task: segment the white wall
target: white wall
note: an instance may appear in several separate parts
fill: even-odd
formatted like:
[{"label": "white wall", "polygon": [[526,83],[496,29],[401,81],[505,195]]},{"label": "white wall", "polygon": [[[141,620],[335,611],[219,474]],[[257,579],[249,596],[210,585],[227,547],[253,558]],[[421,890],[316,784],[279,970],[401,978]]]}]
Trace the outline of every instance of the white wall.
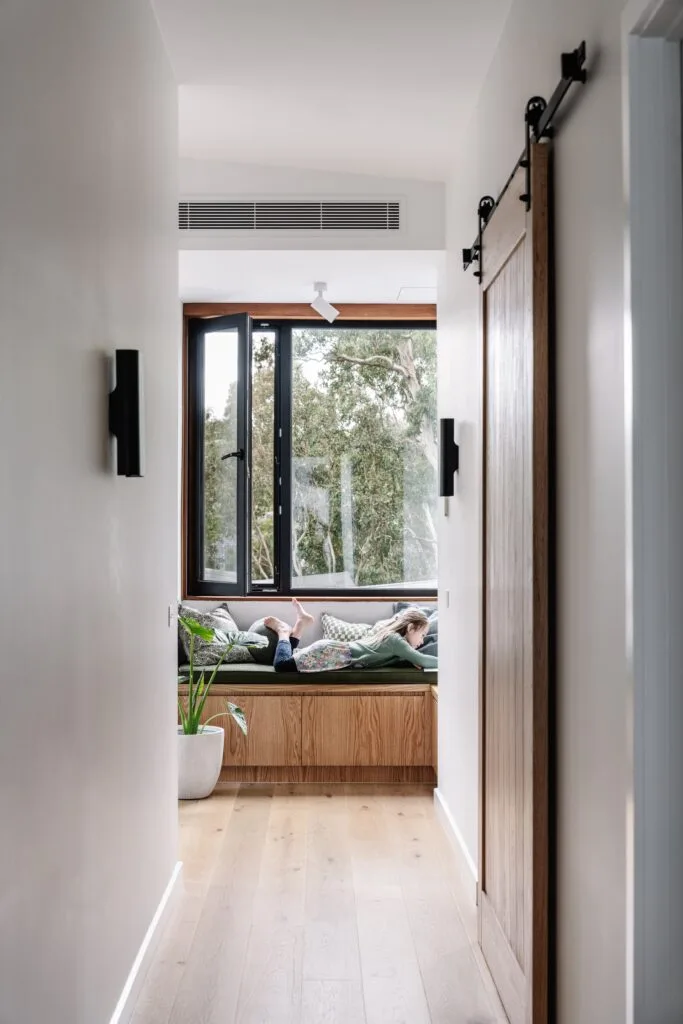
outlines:
[{"label": "white wall", "polygon": [[184,199],[352,199],[389,199],[402,201],[401,229],[389,231],[303,231],[291,232],[281,231],[179,232],[180,247],[186,249],[305,249],[359,249],[439,250],[445,247],[444,223],[445,187],[443,183],[409,179],[273,167],[184,158],[180,162],[180,196]]},{"label": "white wall", "polygon": [[680,876],[683,859],[683,807],[680,797],[680,780],[683,776],[683,557],[679,536],[683,517],[683,464],[680,453],[683,423],[680,389],[683,373],[681,330],[683,319],[683,179],[681,123],[681,44],[657,39],[631,39],[629,51],[630,225],[633,381],[633,617],[634,721],[634,1018],[637,1023],[662,1024],[683,1019],[683,901],[680,897]]},{"label": "white wall", "polygon": [[[342,602],[327,597],[324,601],[303,599],[303,603],[316,619],[304,635],[304,643],[311,643],[322,637],[321,616],[324,612],[347,622],[358,623],[373,623],[390,617],[393,613],[394,602],[390,601],[365,602],[361,600]],[[291,603],[283,600],[244,601],[230,599],[226,602],[238,628],[246,630],[258,620],[268,615],[275,615],[293,625],[296,617]],[[214,607],[223,602],[210,600],[188,599],[183,604],[199,609],[205,609]],[[415,603],[426,606],[436,606],[435,602],[426,599]]]},{"label": "white wall", "polygon": [[[0,592],[3,596],[0,637],[0,1020],[9,1024],[106,1024],[176,862],[175,635],[167,626],[165,607],[175,599],[177,556],[177,398],[178,328],[176,226],[176,90],[147,0],[5,0],[0,7],[0,422]],[[146,368],[147,476],[141,480],[116,478],[107,465],[107,356],[117,347],[140,347]]]},{"label": "white wall", "polygon": [[625,462],[622,145],[620,0],[515,0],[484,86],[468,136],[468,159],[455,168],[447,193],[449,256],[439,295],[440,413],[460,420],[461,469],[449,519],[442,518],[440,537],[440,618],[453,639],[450,654],[442,644],[440,672],[439,787],[472,856],[477,860],[477,701],[481,592],[480,554],[481,346],[477,323],[478,288],[474,279],[461,271],[460,249],[474,239],[477,201],[485,193],[497,194],[523,147],[523,112],[528,97],[539,93],[548,98],[559,78],[560,53],[586,39],[592,73],[556,139],[556,154],[558,618],[557,631],[559,733],[553,746],[557,756],[558,786],[557,826],[559,844],[557,918],[558,1019],[561,1024],[621,1024],[626,1014],[626,799],[628,780],[626,703],[627,683],[625,620]]}]

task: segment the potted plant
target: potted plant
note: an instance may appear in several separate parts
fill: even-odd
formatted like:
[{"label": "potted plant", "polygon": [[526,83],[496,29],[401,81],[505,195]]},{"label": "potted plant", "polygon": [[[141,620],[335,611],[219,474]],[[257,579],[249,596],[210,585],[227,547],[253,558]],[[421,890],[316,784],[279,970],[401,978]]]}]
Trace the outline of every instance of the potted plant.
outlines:
[{"label": "potted plant", "polygon": [[[213,792],[221,770],[224,741],[224,728],[208,723],[227,716],[231,718],[246,736],[247,722],[243,710],[226,699],[226,710],[215,715],[201,723],[202,714],[218,670],[232,648],[237,645],[248,646],[253,644],[241,642],[239,634],[228,636],[219,630],[203,626],[193,618],[179,617],[179,624],[189,633],[189,677],[179,677],[179,683],[188,682],[188,693],[186,697],[178,697],[180,723],[178,727],[179,799],[201,799],[207,797]],[[197,638],[207,642],[220,644],[222,649],[217,664],[206,670],[195,667],[195,642]],[[207,682],[206,671],[211,673]]]}]

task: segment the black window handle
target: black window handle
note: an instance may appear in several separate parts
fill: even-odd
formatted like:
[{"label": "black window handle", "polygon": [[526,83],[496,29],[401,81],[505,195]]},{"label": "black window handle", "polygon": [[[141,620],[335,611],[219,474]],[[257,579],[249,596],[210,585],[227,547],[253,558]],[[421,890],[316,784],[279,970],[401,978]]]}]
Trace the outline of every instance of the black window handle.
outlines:
[{"label": "black window handle", "polygon": [[245,454],[244,448],[239,450],[232,452],[226,454],[221,457],[221,461],[231,458],[237,458],[243,461]]}]

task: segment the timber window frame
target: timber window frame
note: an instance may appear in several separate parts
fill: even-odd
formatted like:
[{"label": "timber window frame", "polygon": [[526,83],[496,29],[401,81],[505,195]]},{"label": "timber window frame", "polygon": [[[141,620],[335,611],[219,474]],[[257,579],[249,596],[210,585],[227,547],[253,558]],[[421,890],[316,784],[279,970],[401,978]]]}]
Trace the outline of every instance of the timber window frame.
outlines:
[{"label": "timber window frame", "polygon": [[[293,597],[391,601],[408,598],[434,600],[437,595],[436,587],[390,586],[345,588],[292,586],[292,331],[327,326],[320,318],[276,318],[250,317],[248,312],[211,316],[203,308],[200,315],[186,315],[183,397],[183,457],[182,590],[184,598],[288,598]],[[207,578],[203,563],[204,484],[203,479],[205,402],[203,384],[205,337],[215,331],[234,331],[238,349],[237,423],[235,451],[223,455],[234,459],[236,479],[235,578]],[[251,581],[251,570],[251,402],[252,333],[273,332],[275,339],[273,507],[274,521],[273,543],[275,572],[273,581]],[[436,331],[435,319],[415,319],[409,315],[406,319],[341,319],[328,326],[334,329],[364,330],[371,329]]]}]

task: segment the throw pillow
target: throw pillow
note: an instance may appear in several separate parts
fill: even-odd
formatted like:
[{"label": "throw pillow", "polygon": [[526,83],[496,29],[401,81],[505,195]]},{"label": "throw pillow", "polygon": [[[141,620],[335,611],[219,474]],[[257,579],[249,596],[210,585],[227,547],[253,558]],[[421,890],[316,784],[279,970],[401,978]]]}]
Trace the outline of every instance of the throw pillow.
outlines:
[{"label": "throw pillow", "polygon": [[[194,619],[206,628],[218,629],[227,635],[229,640],[241,644],[249,643],[260,644],[264,641],[262,637],[239,630],[228,609],[227,603],[210,610],[201,610],[180,604],[179,609],[179,616]],[[195,665],[200,668],[217,664],[220,659],[224,646],[221,641],[207,642],[195,636]],[[235,646],[223,660],[223,664],[240,663],[248,663],[253,661],[250,651],[246,646]],[[189,661],[190,635],[179,623],[179,633],[186,657]]]},{"label": "throw pillow", "polygon": [[350,623],[335,617],[327,613],[323,613],[321,617],[322,633],[324,639],[330,639],[342,642],[349,642],[360,639],[370,632],[372,628],[370,624],[360,623]]},{"label": "throw pillow", "polygon": [[253,661],[262,665],[272,665],[278,640],[277,635],[274,631],[265,626],[263,619],[259,619],[250,626],[249,632],[260,636],[266,640],[265,646],[250,649],[250,651]]},{"label": "throw pillow", "polygon": [[424,606],[416,604],[417,603],[403,601],[403,602],[394,602],[394,615],[408,608],[419,608],[428,617],[430,617],[438,611],[433,604]]}]

